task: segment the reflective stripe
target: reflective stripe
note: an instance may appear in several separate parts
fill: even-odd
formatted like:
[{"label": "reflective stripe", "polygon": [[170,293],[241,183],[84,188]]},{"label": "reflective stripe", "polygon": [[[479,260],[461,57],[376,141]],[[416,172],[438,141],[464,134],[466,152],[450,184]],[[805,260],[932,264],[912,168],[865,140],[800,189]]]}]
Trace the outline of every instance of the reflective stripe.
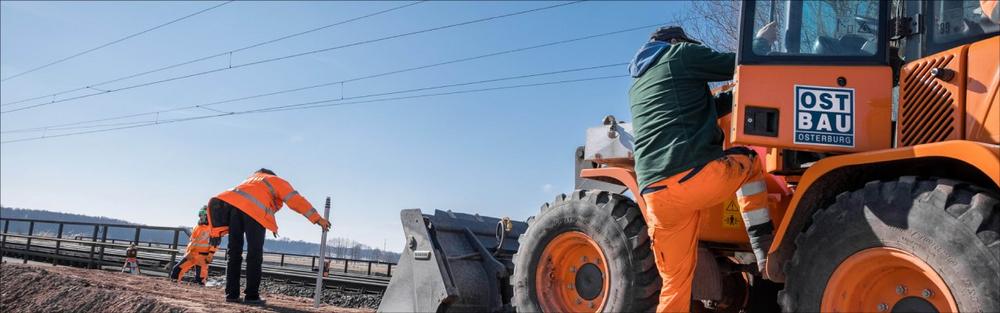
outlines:
[{"label": "reflective stripe", "polygon": [[209,244],[199,244],[196,243],[192,244],[192,246],[197,247],[211,247],[211,245]]},{"label": "reflective stripe", "polygon": [[743,212],[742,216],[746,226],[748,227],[761,224],[766,223],[771,221],[768,210],[765,206],[764,208],[760,208],[749,211]]},{"label": "reflective stripe", "polygon": [[237,188],[233,188],[232,191],[240,195],[254,203],[258,208],[262,209],[265,213],[271,216],[275,215],[273,211],[264,205],[254,197],[251,195]]},{"label": "reflective stripe", "polygon": [[319,213],[314,209],[316,208],[310,208],[310,210],[305,213],[304,215],[308,220],[312,216]]},{"label": "reflective stripe", "polygon": [[737,191],[737,197],[745,197],[755,195],[760,193],[766,191],[766,184],[763,180],[756,181],[747,183],[740,187]]},{"label": "reflective stripe", "polygon": [[277,196],[274,188],[266,179],[262,179],[262,182],[267,186],[272,197],[273,198],[277,198]]},{"label": "reflective stripe", "polygon": [[292,197],[299,194],[297,191],[293,190],[293,191],[286,195],[282,201],[287,203]]}]

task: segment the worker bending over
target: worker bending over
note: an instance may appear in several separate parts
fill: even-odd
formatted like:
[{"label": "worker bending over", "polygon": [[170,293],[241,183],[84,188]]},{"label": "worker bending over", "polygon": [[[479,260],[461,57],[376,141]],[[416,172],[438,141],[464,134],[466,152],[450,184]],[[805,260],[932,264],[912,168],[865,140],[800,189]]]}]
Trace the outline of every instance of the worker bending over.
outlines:
[{"label": "worker bending over", "polygon": [[242,303],[262,305],[266,302],[260,298],[259,291],[265,234],[265,230],[271,230],[276,237],[278,229],[274,215],[285,203],[293,210],[303,215],[311,222],[318,225],[325,231],[331,226],[328,221],[321,217],[314,207],[287,182],[270,170],[262,168],[254,173],[239,185],[221,193],[210,200],[208,207],[209,222],[212,228],[211,233],[213,242],[219,242],[221,235],[230,234],[227,253],[226,294],[226,302],[241,302],[239,295],[243,246],[245,237],[247,243],[246,272],[247,282]]},{"label": "worker bending over", "polygon": [[211,227],[209,226],[207,214],[207,206],[203,206],[198,212],[199,218],[198,223],[192,230],[185,254],[182,260],[172,270],[170,274],[170,279],[176,279],[178,283],[181,282],[185,274],[192,267],[197,266],[199,270],[195,272],[195,280],[203,285],[207,282],[209,266],[219,246],[211,244],[210,239]]},{"label": "worker bending over", "polygon": [[[732,80],[735,68],[735,54],[716,52],[686,35],[680,26],[659,28],[636,55],[630,66],[631,75],[634,79],[629,95],[635,138],[635,169],[646,206],[645,216],[656,264],[663,282],[657,312],[688,312],[690,308],[692,280],[696,263],[699,222],[702,209],[718,205],[737,195],[739,205],[759,267],[763,269],[767,251],[772,241],[772,225],[768,210],[766,189],[761,164],[753,150],[743,147],[722,150],[724,136],[716,120],[731,110],[731,93],[717,98],[710,93],[708,82]],[[774,34],[763,34],[768,41]]]}]

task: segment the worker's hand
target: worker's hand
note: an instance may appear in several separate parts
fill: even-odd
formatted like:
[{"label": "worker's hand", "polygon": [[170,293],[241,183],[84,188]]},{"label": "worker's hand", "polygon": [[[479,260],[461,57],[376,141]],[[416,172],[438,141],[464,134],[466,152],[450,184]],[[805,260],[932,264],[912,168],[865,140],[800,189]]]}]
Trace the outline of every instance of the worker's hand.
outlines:
[{"label": "worker's hand", "polygon": [[328,231],[328,230],[330,227],[331,226],[329,221],[325,219],[321,218],[315,223],[321,227],[323,231]]},{"label": "worker's hand", "polygon": [[756,33],[755,37],[767,40],[769,42],[773,42],[777,41],[777,25],[775,21],[772,21],[765,25],[760,29]]}]

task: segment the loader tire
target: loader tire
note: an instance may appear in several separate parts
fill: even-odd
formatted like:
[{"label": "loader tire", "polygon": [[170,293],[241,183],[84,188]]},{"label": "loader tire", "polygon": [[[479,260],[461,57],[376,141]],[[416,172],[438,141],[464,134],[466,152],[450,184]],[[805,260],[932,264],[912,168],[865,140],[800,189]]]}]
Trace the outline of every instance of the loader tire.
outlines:
[{"label": "loader tire", "polygon": [[513,259],[514,271],[510,281],[514,291],[512,304],[518,312],[646,312],[654,310],[657,303],[660,280],[651,251],[647,228],[639,207],[630,198],[605,191],[591,190],[577,190],[571,194],[557,196],[553,203],[543,205],[538,215],[528,219],[529,228],[519,237],[519,248]]},{"label": "loader tire", "polygon": [[964,182],[942,179],[920,179],[908,176],[892,181],[875,181],[867,183],[862,189],[840,194],[832,205],[815,213],[810,226],[795,239],[796,251],[785,267],[786,284],[778,299],[785,312],[927,312],[925,311],[1000,312],[1000,203],[995,193]]}]

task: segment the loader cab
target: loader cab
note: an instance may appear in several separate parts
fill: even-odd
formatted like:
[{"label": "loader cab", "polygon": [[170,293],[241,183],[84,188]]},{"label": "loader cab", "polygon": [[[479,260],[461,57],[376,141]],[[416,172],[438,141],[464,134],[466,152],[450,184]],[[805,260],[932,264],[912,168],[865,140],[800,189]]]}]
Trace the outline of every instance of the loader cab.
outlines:
[{"label": "loader cab", "polygon": [[[730,143],[768,147],[773,149],[819,153],[843,153],[867,151],[889,148],[892,143],[892,70],[889,63],[888,25],[889,17],[889,2],[883,0],[818,1],[762,0],[744,2],[742,10],[736,81]],[[769,25],[778,29],[773,42],[757,35]]]},{"label": "loader cab", "polygon": [[[811,155],[825,156],[912,146],[950,140],[969,140],[993,144],[1000,144],[1000,120],[996,103],[997,52],[1000,48],[1000,10],[995,2],[972,0],[937,0],[923,1],[877,0],[821,1],[760,0],[743,2],[734,106],[730,132],[730,143],[768,147],[774,151],[767,168],[773,172],[802,172],[796,156]],[[758,33],[770,23],[778,29],[775,41],[759,38]]]}]

